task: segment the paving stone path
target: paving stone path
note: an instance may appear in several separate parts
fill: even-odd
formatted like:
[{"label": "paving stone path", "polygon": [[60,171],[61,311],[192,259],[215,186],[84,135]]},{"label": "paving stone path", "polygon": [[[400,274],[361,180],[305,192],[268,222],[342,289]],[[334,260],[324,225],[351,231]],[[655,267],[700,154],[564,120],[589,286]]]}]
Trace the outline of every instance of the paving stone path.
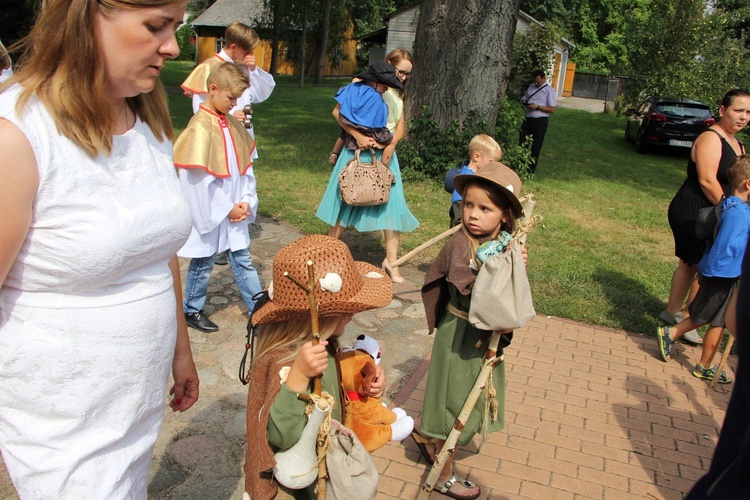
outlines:
[{"label": "paving stone path", "polygon": [[[507,352],[506,429],[483,440],[480,436],[457,455],[457,472],[480,484],[484,499],[604,499],[681,498],[709,466],[732,386],[713,389],[690,374],[701,349],[679,345],[673,362],[661,363],[655,338],[539,315],[517,334]],[[210,298],[206,310],[221,329],[210,335],[189,330],[201,381],[200,401],[184,415],[168,412],[157,443],[150,475],[149,499],[241,499],[244,485],[242,467],[244,457],[246,388],[238,382],[238,366],[244,350],[246,326],[245,309],[228,267],[215,267],[210,286]],[[428,336],[417,289],[411,285],[397,286],[395,298],[387,308],[358,314],[344,333],[342,344],[347,345],[360,333],[370,333],[380,341],[389,388],[385,399],[419,416],[433,337]],[[373,455],[380,474],[378,498],[415,498],[428,470],[413,442],[388,444]],[[280,247],[303,236],[291,226],[262,217],[251,229],[251,253],[265,285],[270,279],[272,257]],[[0,471],[0,500],[17,498],[3,467]],[[425,265],[406,267],[403,274],[413,283],[421,283]],[[729,372],[736,368],[736,358],[731,357]],[[446,498],[436,492],[432,498]]]}]

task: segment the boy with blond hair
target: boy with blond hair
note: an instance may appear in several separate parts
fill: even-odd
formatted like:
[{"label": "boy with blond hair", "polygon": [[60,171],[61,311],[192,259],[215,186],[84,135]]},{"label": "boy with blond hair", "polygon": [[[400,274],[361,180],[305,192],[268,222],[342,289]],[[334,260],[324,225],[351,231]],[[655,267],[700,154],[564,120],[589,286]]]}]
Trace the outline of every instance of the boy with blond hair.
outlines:
[{"label": "boy with blond hair", "polygon": [[[234,22],[225,29],[225,44],[222,50],[197,66],[186,79],[181,86],[185,94],[192,98],[193,112],[197,113],[200,106],[206,101],[207,93],[206,80],[212,69],[224,62],[234,62],[240,65],[243,71],[249,78],[250,85],[237,100],[236,105],[229,112],[242,123],[245,119],[244,107],[249,104],[264,102],[271,94],[275,87],[274,77],[257,66],[255,56],[253,52],[260,42],[260,38],[254,30],[245,24]],[[252,126],[246,130],[254,140],[254,130]],[[253,161],[258,156],[254,150]]]},{"label": "boy with blond hair", "polygon": [[212,332],[219,329],[205,314],[203,309],[207,296],[208,283],[217,253],[226,251],[238,288],[249,310],[253,311],[254,295],[262,291],[257,271],[253,266],[248,248],[251,243],[247,225],[255,220],[258,202],[251,157],[256,144],[237,119],[229,113],[249,84],[247,75],[234,62],[224,62],[213,68],[208,77],[206,99],[174,144],[174,162],[178,170],[181,187],[191,209],[193,226],[188,240],[177,255],[191,259],[187,272],[183,308],[188,325],[205,332]]},{"label": "boy with blond hair", "polygon": [[[715,240],[703,256],[698,265],[700,273],[698,278],[700,287],[695,298],[689,306],[690,316],[673,327],[660,327],[657,334],[661,356],[666,361],[671,358],[671,348],[673,343],[686,332],[705,324],[710,324],[705,337],[701,357],[693,372],[694,377],[710,381],[716,373],[716,367],[712,362],[725,326],[725,316],[727,305],[737,289],[741,273],[742,264],[750,234],[750,207],[747,203],[750,193],[750,155],[741,155],[732,160],[727,169],[727,177],[732,190],[732,195],[722,201],[722,215],[717,224],[717,232]],[[727,384],[732,382],[723,371],[718,379],[718,383]]]},{"label": "boy with blond hair", "polygon": [[[469,144],[469,160],[464,162],[459,169],[451,169],[447,175],[451,176],[466,174],[475,174],[483,167],[489,163],[499,161],[502,156],[502,150],[498,143],[490,136],[486,134],[481,134],[473,137]],[[452,190],[451,207],[449,211],[451,221],[449,226],[453,227],[461,223],[461,204],[462,198],[460,193],[454,187]]]}]

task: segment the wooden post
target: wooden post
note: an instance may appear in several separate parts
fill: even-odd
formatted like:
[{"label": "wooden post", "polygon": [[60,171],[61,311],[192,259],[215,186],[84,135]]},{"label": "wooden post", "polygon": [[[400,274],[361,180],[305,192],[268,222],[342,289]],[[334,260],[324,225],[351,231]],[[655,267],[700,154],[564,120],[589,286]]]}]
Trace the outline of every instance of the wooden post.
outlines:
[{"label": "wooden post", "polygon": [[[312,342],[313,345],[319,345],[320,341],[319,323],[319,319],[316,300],[314,294],[315,282],[313,262],[310,260],[307,261],[308,275],[308,284],[304,284],[296,279],[287,271],[282,274],[291,280],[299,287],[305,291],[308,297],[311,314]],[[318,457],[318,488],[317,499],[324,500],[326,496],[326,482],[327,472],[326,461],[320,454],[324,455],[327,448],[327,435],[321,436],[319,431],[316,443],[316,449]],[[313,404],[317,401],[322,410],[326,410],[328,406],[327,400],[320,398],[312,398],[306,395],[298,395],[299,398]],[[322,374],[313,378],[313,392],[316,396],[320,396],[322,392]]]},{"label": "wooden post", "polygon": [[723,371],[732,348],[735,339],[733,335],[730,333],[728,338],[723,352],[715,374],[710,383],[710,387],[712,390],[720,377],[722,372]]}]

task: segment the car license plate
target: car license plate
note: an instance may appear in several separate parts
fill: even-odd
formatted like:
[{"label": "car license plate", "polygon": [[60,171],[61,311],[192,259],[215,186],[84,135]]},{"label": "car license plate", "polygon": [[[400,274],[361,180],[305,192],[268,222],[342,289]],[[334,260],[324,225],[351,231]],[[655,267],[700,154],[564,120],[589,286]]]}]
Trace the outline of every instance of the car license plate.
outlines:
[{"label": "car license plate", "polygon": [[692,141],[691,141],[669,140],[669,146],[687,147],[689,148],[693,146],[693,141]]}]

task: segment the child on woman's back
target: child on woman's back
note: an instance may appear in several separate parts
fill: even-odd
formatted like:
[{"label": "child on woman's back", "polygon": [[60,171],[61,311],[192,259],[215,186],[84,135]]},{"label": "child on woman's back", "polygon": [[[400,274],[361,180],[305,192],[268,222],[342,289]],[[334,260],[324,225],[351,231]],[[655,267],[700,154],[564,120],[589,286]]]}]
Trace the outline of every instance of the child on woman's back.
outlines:
[{"label": "child on woman's back", "polygon": [[[498,143],[490,136],[485,134],[481,134],[473,137],[469,144],[469,161],[462,164],[456,175],[468,175],[473,174],[479,171],[486,165],[491,162],[499,162],[502,156],[502,150]],[[450,226],[453,227],[461,223],[461,203],[462,197],[460,192],[454,187],[452,191],[451,206],[449,213],[451,220]]]},{"label": "child on woman's back", "polygon": [[[437,328],[424,400],[421,425],[413,437],[426,460],[431,463],[450,432],[478,376],[492,332],[475,328],[468,321],[468,313],[480,258],[477,251],[481,244],[505,237],[504,232],[511,233],[522,210],[518,196],[521,190],[521,181],[513,171],[499,162],[488,164],[475,174],[456,176],[455,187],[463,194],[462,229],[450,238],[436,259],[426,277],[422,292],[429,330]],[[499,408],[497,420],[484,423],[484,402],[482,397],[468,419],[457,441],[459,446],[465,446],[485,424],[490,432],[504,428],[504,399],[505,377],[504,363],[498,363],[491,374]],[[436,490],[454,498],[476,498],[481,493],[478,486],[455,475],[452,466],[452,457],[449,457],[436,484]],[[510,343],[512,331],[502,332],[500,351]]]},{"label": "child on woman's back", "polygon": [[[332,418],[343,423],[344,406],[340,389],[337,358],[337,339],[355,313],[388,305],[393,297],[391,280],[374,266],[363,262],[354,262],[346,245],[339,240],[321,235],[310,235],[282,248],[273,259],[273,280],[268,290],[269,300],[253,313],[250,323],[258,329],[249,376],[247,418],[246,492],[254,499],[273,498],[278,487],[271,473],[275,465],[274,452],[289,449],[299,440],[306,423],[306,403],[297,398],[298,394],[311,393],[312,378],[322,374],[322,389],[334,398]],[[312,329],[309,300],[305,292],[289,279],[285,273],[304,284],[308,283],[307,260],[312,261],[315,277],[314,293],[318,306],[320,344],[312,346]],[[379,396],[385,387],[385,376],[378,364],[376,376],[377,382],[372,384],[370,396]]]},{"label": "child on woman's back", "polygon": [[[718,224],[716,239],[701,259],[698,265],[700,273],[698,277],[700,287],[695,298],[689,306],[690,316],[673,327],[660,327],[657,334],[661,355],[665,362],[671,358],[671,348],[673,343],[686,332],[705,324],[710,324],[704,340],[701,357],[693,372],[694,377],[711,381],[717,368],[712,363],[725,326],[725,316],[727,305],[737,289],[741,273],[742,263],[750,234],[750,208],[747,203],[750,193],[750,155],[741,155],[732,160],[727,169],[727,177],[732,190],[732,195],[722,201],[722,214]],[[717,382],[726,384],[732,382],[723,371]]]},{"label": "child on woman's back", "polygon": [[205,101],[174,144],[174,160],[179,172],[181,186],[191,208],[193,227],[188,240],[177,255],[191,258],[187,273],[183,308],[188,325],[201,331],[210,332],[218,330],[218,326],[205,315],[203,309],[206,299],[209,280],[217,252],[227,251],[235,281],[249,311],[254,307],[254,295],[262,291],[257,272],[253,266],[249,250],[250,239],[247,225],[255,219],[258,203],[251,158],[255,144],[238,120],[228,113],[249,84],[248,78],[238,66],[230,62],[224,62],[212,69],[207,80],[208,93]]}]

